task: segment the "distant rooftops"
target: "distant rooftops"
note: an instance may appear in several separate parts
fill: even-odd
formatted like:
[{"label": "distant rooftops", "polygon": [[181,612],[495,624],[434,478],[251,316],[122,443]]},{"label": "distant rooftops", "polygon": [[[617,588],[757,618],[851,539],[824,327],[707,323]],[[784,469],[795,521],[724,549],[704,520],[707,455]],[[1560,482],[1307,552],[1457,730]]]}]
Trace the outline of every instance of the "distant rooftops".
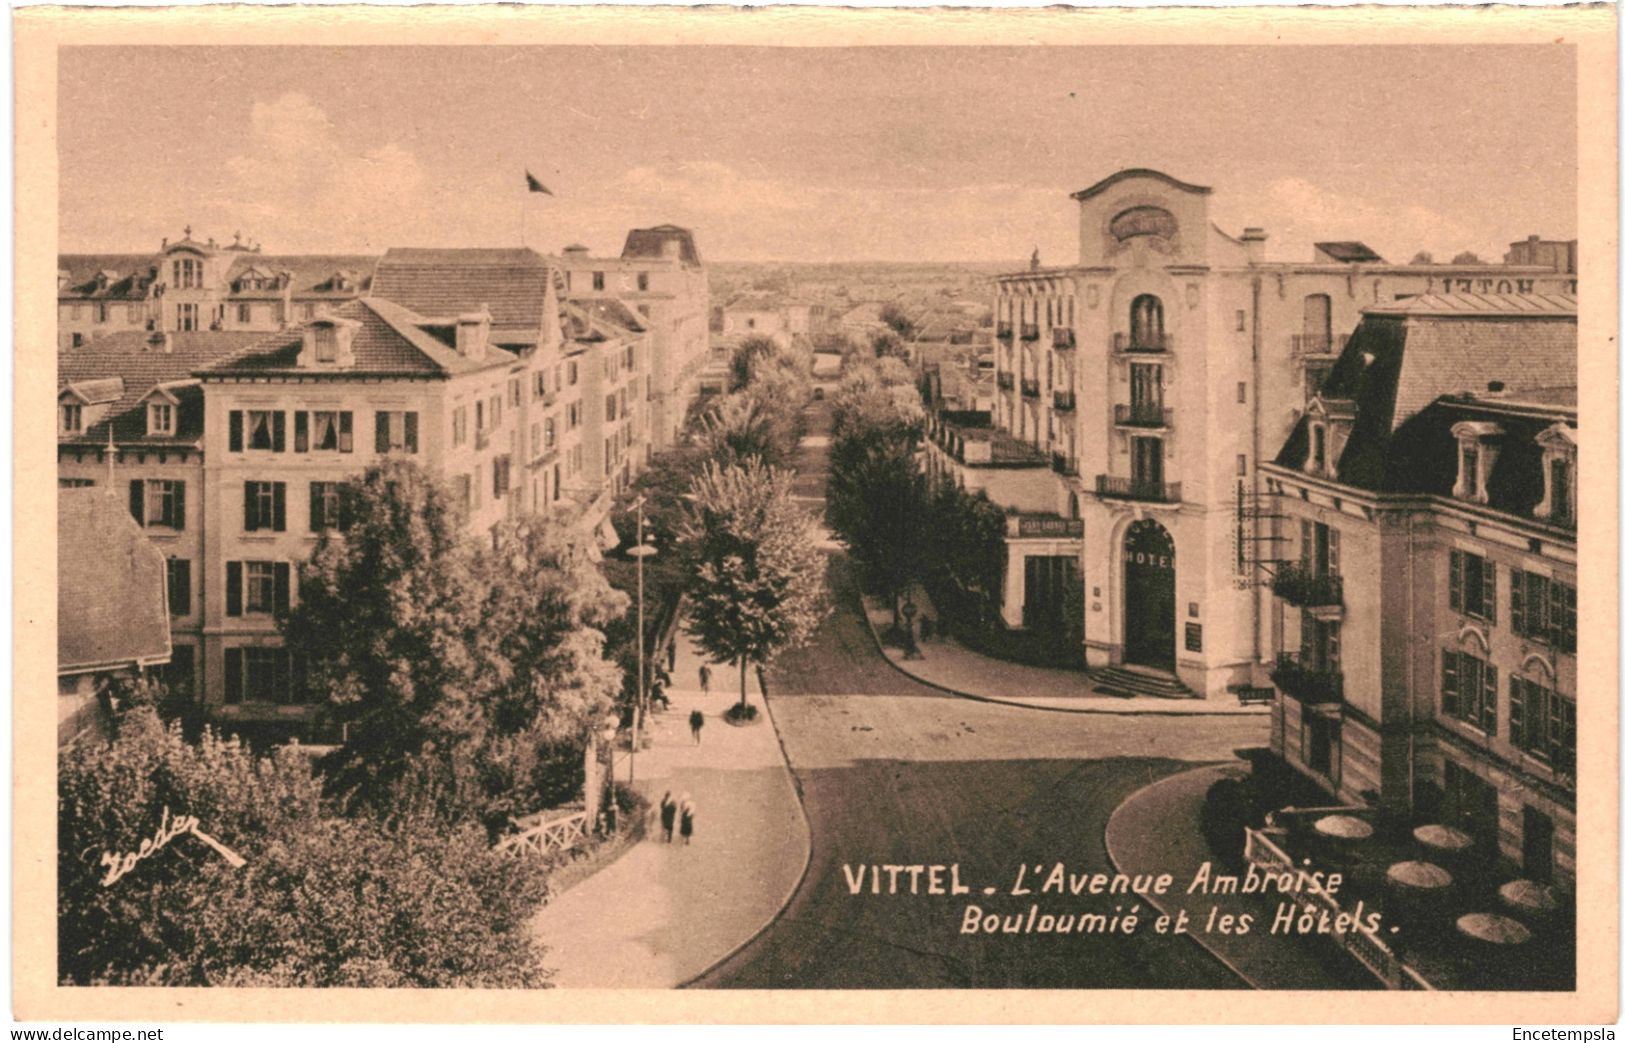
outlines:
[{"label": "distant rooftops", "polygon": [[1384,259],[1373,250],[1362,242],[1356,241],[1315,242],[1315,260],[1345,263],[1383,263]]},{"label": "distant rooftops", "polygon": [[58,674],[65,675],[165,663],[171,658],[171,647],[166,588],[167,565],[165,555],[147,537],[131,516],[128,505],[104,486],[58,491]]}]

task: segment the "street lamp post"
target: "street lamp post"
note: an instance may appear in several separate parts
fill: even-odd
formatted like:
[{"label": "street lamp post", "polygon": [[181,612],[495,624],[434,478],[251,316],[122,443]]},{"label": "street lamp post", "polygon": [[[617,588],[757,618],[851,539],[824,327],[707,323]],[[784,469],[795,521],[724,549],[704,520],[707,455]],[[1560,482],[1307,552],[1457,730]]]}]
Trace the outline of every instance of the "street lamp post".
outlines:
[{"label": "street lamp post", "polygon": [[644,559],[655,554],[655,548],[645,543],[643,510],[646,500],[642,495],[633,504],[637,512],[637,536],[635,546],[627,552],[637,559],[637,584],[638,616],[637,659],[638,678],[632,738],[632,754],[629,765],[629,782],[635,782],[635,753],[641,737],[641,722],[646,695],[644,587]]},{"label": "street lamp post", "polygon": [[605,742],[608,752],[608,803],[604,813],[611,832],[615,832],[618,826],[618,807],[616,801],[614,778],[614,740],[619,728],[619,721],[617,715],[611,713],[605,720],[600,733]]}]

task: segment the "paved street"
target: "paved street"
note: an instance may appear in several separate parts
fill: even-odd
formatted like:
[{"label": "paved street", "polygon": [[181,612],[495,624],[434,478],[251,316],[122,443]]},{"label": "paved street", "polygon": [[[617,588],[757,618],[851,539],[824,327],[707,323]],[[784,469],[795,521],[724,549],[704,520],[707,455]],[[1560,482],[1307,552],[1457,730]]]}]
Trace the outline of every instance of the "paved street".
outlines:
[{"label": "paved street", "polygon": [[[1066,863],[1072,871],[1111,872],[1103,838],[1112,811],[1135,790],[1195,764],[1233,760],[1233,750],[1267,743],[1267,719],[1255,717],[1186,718],[1074,715],[975,702],[943,694],[898,673],[881,658],[865,625],[848,561],[833,550],[829,572],[837,607],[809,647],[783,657],[770,677],[770,699],[812,828],[812,859],[805,881],[774,926],[696,983],[708,987],[900,988],[905,987],[1241,987],[1239,979],[1188,939],[1156,936],[1148,928],[1155,911],[1142,903],[1143,924],[1135,935],[960,934],[961,918],[971,902],[993,913],[1024,913],[1040,899],[1045,913],[1128,912],[1135,903],[1120,896],[1008,895],[1020,865]],[[960,879],[976,892],[994,886],[998,895],[850,894],[847,865],[958,863]],[[811,501],[821,496],[828,412],[819,405],[801,463],[801,490]]]}]

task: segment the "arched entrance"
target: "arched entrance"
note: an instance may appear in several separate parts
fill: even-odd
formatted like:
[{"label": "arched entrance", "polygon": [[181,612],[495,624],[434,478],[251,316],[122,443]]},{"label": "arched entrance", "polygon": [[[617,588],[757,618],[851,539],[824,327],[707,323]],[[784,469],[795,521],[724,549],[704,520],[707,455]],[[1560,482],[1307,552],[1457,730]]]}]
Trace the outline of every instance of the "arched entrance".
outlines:
[{"label": "arched entrance", "polygon": [[1162,525],[1151,519],[1141,519],[1130,526],[1124,538],[1124,627],[1123,654],[1125,662],[1173,672],[1175,663],[1175,550],[1172,537]]}]

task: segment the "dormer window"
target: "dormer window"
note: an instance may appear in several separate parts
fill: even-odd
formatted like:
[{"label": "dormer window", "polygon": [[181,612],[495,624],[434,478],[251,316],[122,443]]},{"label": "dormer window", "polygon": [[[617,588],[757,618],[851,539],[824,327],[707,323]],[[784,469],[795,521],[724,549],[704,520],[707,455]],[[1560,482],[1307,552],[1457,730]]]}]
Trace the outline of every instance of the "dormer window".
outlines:
[{"label": "dormer window", "polygon": [[1326,439],[1327,433],[1326,424],[1319,422],[1312,422],[1309,428],[1310,446],[1307,464],[1307,469],[1312,473],[1325,473],[1327,464]]},{"label": "dormer window", "polygon": [[303,344],[298,364],[303,367],[329,367],[346,368],[353,365],[352,339],[358,324],[352,320],[330,317],[324,317],[305,327],[303,333]]},{"label": "dormer window", "polygon": [[317,326],[312,333],[315,356],[315,360],[319,363],[332,363],[336,361],[338,352],[337,331],[333,326]]},{"label": "dormer window", "polygon": [[64,434],[78,434],[84,431],[83,417],[83,406],[79,403],[63,403],[60,407],[60,431]]},{"label": "dormer window", "polygon": [[1574,429],[1566,424],[1559,423],[1548,428],[1535,438],[1543,454],[1544,493],[1541,501],[1534,509],[1535,516],[1559,525],[1571,526],[1575,524],[1577,459],[1577,446]]},{"label": "dormer window", "polygon": [[1453,497],[1479,503],[1488,503],[1487,481],[1498,450],[1496,443],[1503,431],[1495,423],[1464,421],[1453,426],[1451,430],[1457,441],[1457,478],[1452,490]]},{"label": "dormer window", "polygon": [[147,430],[148,435],[157,435],[168,436],[175,434],[175,408],[172,403],[164,402],[153,402],[148,405]]}]

